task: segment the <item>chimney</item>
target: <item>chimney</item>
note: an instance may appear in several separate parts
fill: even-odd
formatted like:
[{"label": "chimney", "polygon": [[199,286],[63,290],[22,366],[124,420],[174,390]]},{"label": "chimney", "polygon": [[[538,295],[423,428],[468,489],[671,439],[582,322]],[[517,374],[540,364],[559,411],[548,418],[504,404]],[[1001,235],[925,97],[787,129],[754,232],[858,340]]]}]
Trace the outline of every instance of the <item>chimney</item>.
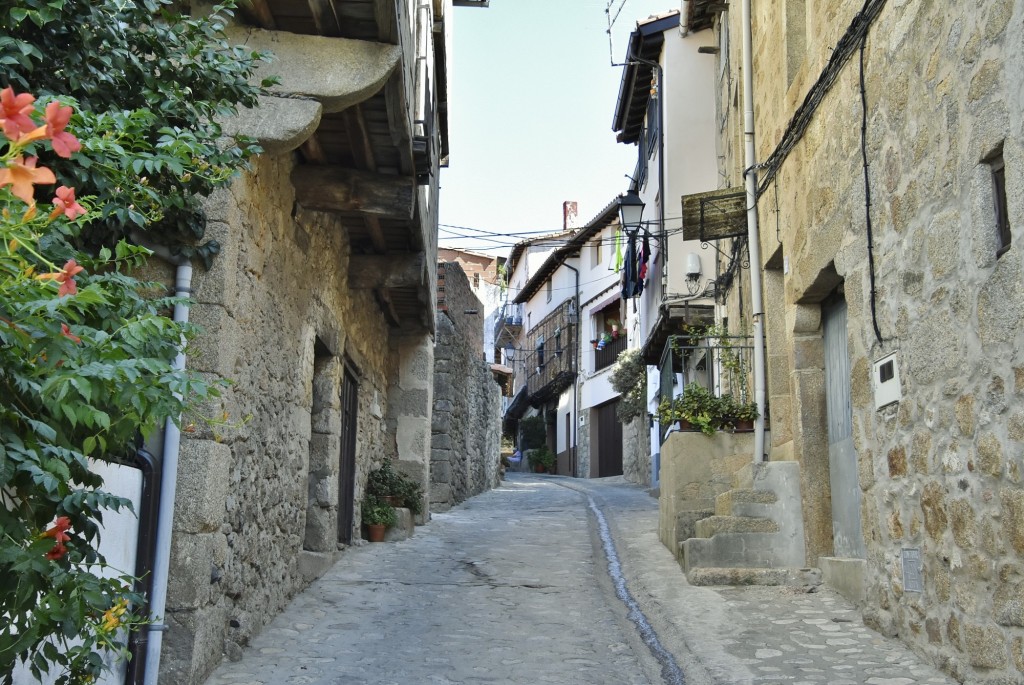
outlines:
[{"label": "chimney", "polygon": [[577,228],[578,206],[576,201],[565,201],[563,204],[563,230],[573,229]]}]

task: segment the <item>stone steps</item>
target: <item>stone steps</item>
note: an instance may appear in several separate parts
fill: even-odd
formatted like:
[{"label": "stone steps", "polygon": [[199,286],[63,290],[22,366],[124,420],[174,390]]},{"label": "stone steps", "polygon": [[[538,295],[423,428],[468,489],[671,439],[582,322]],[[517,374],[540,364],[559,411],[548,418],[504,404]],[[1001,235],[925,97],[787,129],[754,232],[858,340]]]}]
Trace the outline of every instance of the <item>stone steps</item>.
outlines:
[{"label": "stone steps", "polygon": [[697,521],[695,526],[696,538],[710,538],[719,534],[775,533],[779,531],[778,525],[772,520],[768,518],[745,516],[722,516],[716,515]]},{"label": "stone steps", "polygon": [[804,566],[803,528],[799,486],[799,465],[793,462],[749,463],[738,470],[733,477],[733,489],[717,496],[715,500],[715,515],[698,520],[693,525],[694,537],[681,542],[679,550],[680,563],[692,584],[788,584],[794,569]]},{"label": "stone steps", "polygon": [[715,515],[724,516],[763,516],[767,505],[775,504],[778,500],[778,496],[774,492],[750,489],[734,489],[718,495],[715,500]]},{"label": "stone steps", "polygon": [[688,573],[688,582],[693,586],[745,586],[749,585],[772,586],[782,586],[812,588],[822,584],[822,574],[819,569],[805,568],[800,569],[786,568],[695,568]]}]

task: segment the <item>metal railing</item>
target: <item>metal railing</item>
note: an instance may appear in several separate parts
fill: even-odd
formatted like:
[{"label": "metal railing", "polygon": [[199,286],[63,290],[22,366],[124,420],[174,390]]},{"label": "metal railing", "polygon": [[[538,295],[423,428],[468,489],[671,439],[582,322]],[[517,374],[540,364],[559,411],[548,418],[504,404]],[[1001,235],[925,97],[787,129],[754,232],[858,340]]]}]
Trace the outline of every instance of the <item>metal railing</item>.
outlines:
[{"label": "metal railing", "polygon": [[594,348],[594,368],[595,372],[605,368],[615,363],[620,353],[624,351],[628,348],[627,336],[623,334],[618,337],[608,342],[601,348]]},{"label": "metal railing", "polygon": [[667,341],[659,364],[660,378],[659,402],[678,396],[687,384],[696,383],[711,390],[714,396],[732,395],[737,401],[750,402],[754,400],[752,371],[753,367],[753,338],[749,336],[702,336],[672,335]]},{"label": "metal railing", "polygon": [[514,343],[522,330],[523,322],[523,305],[507,302],[500,307],[495,323],[494,334],[495,346],[500,347],[506,344]]}]

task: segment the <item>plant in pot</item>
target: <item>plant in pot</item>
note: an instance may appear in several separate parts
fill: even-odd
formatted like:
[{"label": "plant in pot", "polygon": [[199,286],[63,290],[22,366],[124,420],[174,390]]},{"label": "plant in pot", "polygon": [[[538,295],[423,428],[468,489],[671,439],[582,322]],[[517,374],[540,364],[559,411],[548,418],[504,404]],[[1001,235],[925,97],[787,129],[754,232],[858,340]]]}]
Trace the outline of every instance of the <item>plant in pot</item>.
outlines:
[{"label": "plant in pot", "polygon": [[366,492],[393,506],[401,505],[396,493],[400,486],[400,475],[392,468],[390,459],[385,459],[379,468],[370,472],[367,481]]},{"label": "plant in pot", "polygon": [[387,528],[393,526],[397,523],[397,514],[394,508],[378,497],[368,493],[362,502],[362,521],[367,525],[369,542],[379,542],[383,541]]},{"label": "plant in pot", "polygon": [[677,423],[680,430],[693,430],[692,424],[684,418],[682,408],[682,397],[666,398],[661,401],[658,408],[658,417],[659,423],[663,426],[667,426],[673,423]]},{"label": "plant in pot", "polygon": [[404,507],[410,509],[412,514],[417,515],[422,512],[423,504],[423,493],[421,485],[413,479],[394,469],[391,460],[385,459],[380,467],[370,473],[367,482],[367,493],[374,496],[393,507]]},{"label": "plant in pot", "polygon": [[724,400],[728,397],[728,404],[726,408],[729,422],[737,432],[748,432],[753,430],[754,422],[758,417],[759,413],[755,402],[746,402],[736,399],[729,395],[722,398]]},{"label": "plant in pot", "polygon": [[529,455],[529,462],[533,470],[538,473],[553,472],[555,461],[555,455],[546,445],[531,451]]},{"label": "plant in pot", "polygon": [[710,390],[692,381],[684,389],[681,399],[681,408],[683,417],[706,435],[712,435],[725,423],[722,400],[712,394]]}]

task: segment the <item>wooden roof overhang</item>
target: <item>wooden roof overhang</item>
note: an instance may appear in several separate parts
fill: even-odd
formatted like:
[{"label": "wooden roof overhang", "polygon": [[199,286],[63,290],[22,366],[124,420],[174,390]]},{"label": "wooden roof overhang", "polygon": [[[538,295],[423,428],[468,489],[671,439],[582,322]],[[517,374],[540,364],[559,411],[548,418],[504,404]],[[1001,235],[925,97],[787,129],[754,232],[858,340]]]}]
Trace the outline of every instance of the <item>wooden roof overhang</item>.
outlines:
[{"label": "wooden roof overhang", "polygon": [[528,302],[533,296],[568,258],[579,254],[580,250],[592,236],[611,224],[617,222],[618,216],[618,197],[602,209],[600,213],[596,216],[574,235],[568,239],[565,245],[553,251],[524,286],[512,302],[519,304]]},{"label": "wooden roof overhang", "polygon": [[[243,0],[241,10],[246,22],[263,29],[305,35],[358,40],[402,47],[402,58],[381,90],[339,111],[324,111],[314,132],[298,148],[299,164],[293,174],[297,203],[307,209],[328,212],[340,218],[347,231],[351,250],[349,281],[353,287],[373,288],[382,311],[392,326],[434,330],[434,317],[430,299],[434,284],[424,253],[434,250],[435,230],[427,217],[421,216],[416,187],[427,181],[430,172],[414,150],[424,147],[412,118],[411,77],[414,67],[413,38],[400,18],[397,0]],[[436,153],[447,154],[447,126],[443,101],[440,105],[442,143]],[[442,65],[434,80],[445,78]],[[444,83],[435,84],[439,93],[445,93]],[[443,32],[435,32],[435,41],[443,41]]]},{"label": "wooden roof overhang", "polygon": [[653,65],[658,63],[664,42],[664,31],[678,27],[680,18],[677,10],[666,15],[640,24],[630,35],[612,127],[617,134],[617,141],[624,143],[637,143],[641,137],[651,95],[651,89],[654,82]]}]

